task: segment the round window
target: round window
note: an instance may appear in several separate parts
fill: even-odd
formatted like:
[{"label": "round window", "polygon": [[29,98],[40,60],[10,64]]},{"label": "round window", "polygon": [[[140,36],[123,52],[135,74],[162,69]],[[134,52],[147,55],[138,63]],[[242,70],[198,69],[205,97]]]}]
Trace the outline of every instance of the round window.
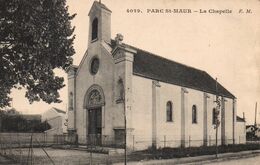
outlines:
[{"label": "round window", "polygon": [[99,67],[99,59],[95,57],[94,57],[91,62],[90,66],[90,70],[91,74],[95,75],[98,71]]}]

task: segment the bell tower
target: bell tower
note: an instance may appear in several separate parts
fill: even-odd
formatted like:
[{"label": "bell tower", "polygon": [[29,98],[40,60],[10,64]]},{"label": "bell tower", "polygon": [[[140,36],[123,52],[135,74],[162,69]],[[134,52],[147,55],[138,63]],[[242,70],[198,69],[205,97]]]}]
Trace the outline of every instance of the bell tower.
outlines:
[{"label": "bell tower", "polygon": [[106,6],[99,1],[100,2],[95,1],[92,6],[90,10],[88,15],[89,17],[89,32],[88,45],[92,44],[93,43],[103,41],[110,42],[111,38],[111,10],[106,7]]}]

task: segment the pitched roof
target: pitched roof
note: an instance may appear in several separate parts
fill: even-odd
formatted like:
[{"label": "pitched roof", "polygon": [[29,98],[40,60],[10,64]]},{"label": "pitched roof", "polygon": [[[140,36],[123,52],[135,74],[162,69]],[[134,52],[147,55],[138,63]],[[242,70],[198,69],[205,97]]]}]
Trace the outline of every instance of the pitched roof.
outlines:
[{"label": "pitched roof", "polygon": [[105,4],[104,6],[104,4],[100,2],[94,1],[94,3],[93,3],[91,8],[89,12],[90,15],[91,9],[95,6],[96,6],[100,8],[102,8],[110,12],[112,12],[108,7],[107,8]]},{"label": "pitched roof", "polygon": [[53,107],[53,108],[57,113],[61,113],[66,114],[66,112],[57,108]]},{"label": "pitched roof", "polygon": [[245,122],[245,119],[241,118],[242,117],[237,116],[236,120],[238,121],[236,122]]},{"label": "pitched roof", "polygon": [[112,12],[107,6],[100,2],[95,1],[94,3],[96,3],[101,6],[101,8],[105,9],[111,12]]},{"label": "pitched roof", "polygon": [[[214,94],[216,94],[216,83],[215,79],[210,76],[207,72],[182,64],[165,58],[159,56],[154,54],[140,49],[123,43],[123,46],[128,47],[137,51],[134,55],[133,68],[133,74],[160,81],[173,84],[202,91]],[[218,89],[218,94],[230,98],[234,98],[236,97],[221,85],[222,84],[217,83]],[[114,40],[111,40],[111,48],[115,48],[116,44]]]}]

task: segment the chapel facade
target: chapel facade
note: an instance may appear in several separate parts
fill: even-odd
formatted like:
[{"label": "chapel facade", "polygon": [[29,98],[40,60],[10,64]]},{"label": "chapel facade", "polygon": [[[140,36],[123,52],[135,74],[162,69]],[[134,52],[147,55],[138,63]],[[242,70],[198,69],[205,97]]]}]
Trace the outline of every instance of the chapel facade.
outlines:
[{"label": "chapel facade", "polygon": [[96,137],[98,144],[102,144],[107,139],[113,140],[119,143],[124,141],[124,136],[126,132],[126,143],[128,148],[138,150],[145,149],[149,147],[180,147],[210,145],[214,145],[216,136],[215,121],[216,94],[219,95],[221,106],[219,117],[220,123],[218,130],[218,144],[233,144],[238,142],[236,134],[236,97],[204,71],[172,61],[154,54],[126,44],[122,42],[123,36],[118,34],[115,39],[111,39],[111,11],[103,4],[98,2],[94,2],[89,12],[89,29],[88,48],[79,66],[71,66],[68,70],[68,98],[69,102],[68,113],[68,133],[78,135],[78,143],[86,144],[90,136]]}]

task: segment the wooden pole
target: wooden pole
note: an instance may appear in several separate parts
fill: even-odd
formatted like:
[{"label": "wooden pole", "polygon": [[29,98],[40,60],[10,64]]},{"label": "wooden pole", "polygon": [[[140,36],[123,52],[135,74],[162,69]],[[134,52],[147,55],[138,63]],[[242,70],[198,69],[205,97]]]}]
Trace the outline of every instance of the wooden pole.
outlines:
[{"label": "wooden pole", "polygon": [[166,135],[164,135],[164,149],[166,146]]},{"label": "wooden pole", "polygon": [[257,118],[257,103],[256,101],[255,108],[255,124],[254,124],[256,128],[257,124],[257,120],[256,122]]},{"label": "wooden pole", "polygon": [[3,112],[0,108],[0,133],[2,130],[2,114]]},{"label": "wooden pole", "polygon": [[123,89],[123,101],[124,115],[124,127],[125,131],[124,138],[125,142],[124,147],[124,160],[125,158],[124,163],[126,165],[127,163],[127,127],[126,123],[127,125],[126,112],[126,105],[125,100],[126,102],[125,92],[126,90],[125,85],[122,79]]},{"label": "wooden pole", "polygon": [[125,103],[125,99],[124,101],[124,117],[125,131],[125,152],[124,150],[125,154],[124,152],[125,156],[125,163],[124,161],[125,165],[127,164],[127,133],[126,120],[126,112]]},{"label": "wooden pole", "polygon": [[216,120],[216,124],[215,122],[216,126],[216,138],[215,136],[216,140],[216,158],[218,158],[218,129],[219,123],[220,123],[218,118],[220,107],[219,97],[218,92],[218,88],[217,77],[216,80],[216,116],[215,114]]},{"label": "wooden pole", "polygon": [[134,152],[135,142],[135,136],[133,134],[133,150]]}]

